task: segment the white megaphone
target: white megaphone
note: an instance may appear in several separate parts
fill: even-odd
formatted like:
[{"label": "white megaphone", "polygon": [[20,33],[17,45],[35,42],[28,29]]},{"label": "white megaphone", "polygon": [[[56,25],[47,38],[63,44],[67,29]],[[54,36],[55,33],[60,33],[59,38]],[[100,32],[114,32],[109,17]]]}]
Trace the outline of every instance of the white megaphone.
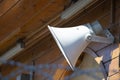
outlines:
[{"label": "white megaphone", "polygon": [[54,38],[61,51],[68,63],[72,69],[73,70],[80,55],[83,51],[88,45],[89,43],[93,41],[96,42],[109,43],[113,43],[114,39],[114,38],[111,33],[107,30],[104,31],[106,36],[108,37],[101,37],[96,35],[101,34],[102,31],[103,33],[103,30],[100,24],[96,21],[94,23],[90,24],[82,25],[74,27],[66,28],[57,28],[48,26],[48,27]]}]

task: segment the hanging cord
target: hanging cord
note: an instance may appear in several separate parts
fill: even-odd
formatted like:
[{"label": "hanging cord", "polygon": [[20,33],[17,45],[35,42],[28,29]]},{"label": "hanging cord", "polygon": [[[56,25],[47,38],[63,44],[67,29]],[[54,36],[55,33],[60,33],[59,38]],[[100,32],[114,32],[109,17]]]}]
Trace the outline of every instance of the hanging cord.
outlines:
[{"label": "hanging cord", "polygon": [[79,0],[72,0],[70,1],[74,3],[78,1]]},{"label": "hanging cord", "polygon": [[[36,79],[35,78],[35,71],[32,71],[32,80]],[[35,66],[35,60],[32,60],[32,65]]]},{"label": "hanging cord", "polygon": [[[118,28],[118,39],[119,37],[118,41],[119,53],[119,73],[120,71],[120,28],[119,30],[120,25],[119,23]],[[119,22],[120,24],[120,19]]]}]

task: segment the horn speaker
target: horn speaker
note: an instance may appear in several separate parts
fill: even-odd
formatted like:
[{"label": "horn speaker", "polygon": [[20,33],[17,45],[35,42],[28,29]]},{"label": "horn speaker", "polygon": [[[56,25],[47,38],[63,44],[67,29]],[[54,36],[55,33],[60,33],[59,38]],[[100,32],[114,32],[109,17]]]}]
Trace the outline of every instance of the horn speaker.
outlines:
[{"label": "horn speaker", "polygon": [[[95,21],[94,23],[90,24],[82,25],[73,27],[65,28],[61,28],[53,27],[48,25],[48,27],[50,31],[58,46],[65,58],[72,69],[73,71],[75,66],[75,65],[80,55],[89,44],[90,43],[93,41],[96,42],[109,43],[113,43],[114,38],[113,37],[109,31],[107,30],[108,31],[103,31],[103,30],[100,24],[98,23],[100,22]],[[96,36],[99,34],[101,34],[101,32],[106,32],[105,35],[106,33],[106,37]]]}]

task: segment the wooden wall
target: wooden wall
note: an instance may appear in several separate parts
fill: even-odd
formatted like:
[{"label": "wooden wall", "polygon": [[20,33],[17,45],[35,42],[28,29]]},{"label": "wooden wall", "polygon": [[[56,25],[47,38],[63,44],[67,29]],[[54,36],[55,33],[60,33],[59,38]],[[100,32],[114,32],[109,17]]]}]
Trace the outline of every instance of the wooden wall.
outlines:
[{"label": "wooden wall", "polygon": [[[110,23],[111,16],[110,13],[111,13],[110,8],[111,5],[110,0],[108,0],[104,1],[104,2],[99,5],[98,5],[100,2],[97,4],[95,5],[98,6],[94,8],[92,7],[88,8],[90,9],[85,10],[81,13],[75,17],[64,24],[60,24],[60,26],[74,26],[82,24],[89,22],[92,22],[96,20],[99,20],[102,25],[105,28],[109,27]],[[110,45],[104,44],[93,43],[89,45],[95,52],[99,57],[103,56],[103,60],[102,61],[104,65],[105,70],[106,70],[104,74],[105,76],[105,74],[109,76],[109,80],[118,80],[120,78],[119,75],[119,51],[118,44],[114,44]],[[65,60],[59,51],[56,45],[54,45],[55,47],[51,50],[45,53],[45,56],[44,60],[43,59],[43,55],[42,58],[38,58],[36,62],[37,62],[37,64],[43,63],[40,60],[45,61],[44,63],[46,63],[46,60],[47,60],[47,63],[52,62],[50,61],[54,61],[52,63],[58,64],[62,64],[66,65],[66,61]],[[68,72],[65,70],[57,70],[57,72],[55,72],[54,77],[55,80],[63,80],[64,76],[65,76],[71,73],[71,72],[72,71]],[[117,0],[116,3],[116,22],[117,24],[120,20],[120,9],[119,7],[120,1]],[[51,57],[46,57],[48,53],[51,54]],[[116,30],[120,28],[120,25],[117,25]],[[39,80],[40,79],[40,76],[39,79],[36,76],[35,80]],[[55,56],[54,55],[58,54],[60,55],[57,56]],[[115,36],[117,34],[113,32]],[[56,57],[60,56],[59,57],[59,58]],[[49,58],[48,61],[47,58],[48,58]],[[100,1],[102,2],[102,0]],[[113,27],[115,27],[114,25]],[[53,59],[53,55],[54,57]]]},{"label": "wooden wall", "polygon": [[[23,63],[32,64],[33,59],[35,61],[35,65],[44,64],[62,64],[66,66],[68,66],[68,65],[65,59],[59,50],[51,35],[52,34],[48,34],[47,36],[34,45],[30,48],[29,48],[24,52],[23,53],[18,55],[20,57],[16,57],[12,60],[18,61]],[[87,9],[86,9],[81,13],[80,13],[72,18],[57,25],[58,26],[63,26],[61,27],[68,26],[74,26],[87,23],[90,22],[90,23],[96,20],[100,20],[99,21],[102,25],[104,28],[108,28],[110,24],[110,18],[111,20],[110,11],[110,4],[111,6],[110,0],[100,0],[99,2],[92,6]],[[103,60],[102,61],[104,65],[105,70],[106,73],[104,74],[108,75],[110,80],[118,80],[119,76],[119,65],[118,67],[119,59],[119,54],[118,43],[113,44],[111,45],[95,43],[93,43],[88,46],[99,56],[103,56]],[[72,71],[69,72],[65,70],[56,70],[48,69],[50,70],[45,70],[45,71],[50,73],[54,76],[55,80],[63,80],[64,76],[72,73]],[[2,65],[1,70],[4,75],[8,74],[12,71],[17,70],[18,68],[11,66]],[[116,23],[120,22],[120,14],[120,0],[116,0],[116,13],[115,15]],[[38,73],[36,71],[34,74],[34,80],[48,80],[44,76],[36,74]],[[116,32],[113,32],[113,33],[117,38],[118,36],[119,31],[117,31],[120,27],[120,25],[115,25],[118,27],[113,26],[116,30]],[[111,72],[111,70],[116,70],[113,72]],[[46,34],[49,33],[48,31]],[[0,12],[1,13],[5,12],[3,11],[4,12]],[[118,41],[119,40],[115,41],[118,42]],[[32,26],[31,24],[30,26]],[[32,13],[31,14],[32,16]],[[74,38],[74,35],[73,36]],[[109,56],[111,57],[108,57]]]}]

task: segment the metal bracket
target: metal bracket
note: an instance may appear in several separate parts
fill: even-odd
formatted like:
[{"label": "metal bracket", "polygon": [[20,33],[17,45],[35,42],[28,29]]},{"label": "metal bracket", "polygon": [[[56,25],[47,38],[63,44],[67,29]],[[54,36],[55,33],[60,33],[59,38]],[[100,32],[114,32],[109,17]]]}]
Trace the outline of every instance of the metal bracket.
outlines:
[{"label": "metal bracket", "polygon": [[105,32],[106,37],[104,37],[93,35],[89,35],[87,36],[87,40],[90,41],[96,42],[105,43],[109,44],[114,42],[114,38],[111,33],[107,30],[103,31]]},{"label": "metal bracket", "polygon": [[114,42],[114,38],[112,34],[110,33],[108,29],[104,30],[104,33],[107,38],[112,39],[110,40]]}]

